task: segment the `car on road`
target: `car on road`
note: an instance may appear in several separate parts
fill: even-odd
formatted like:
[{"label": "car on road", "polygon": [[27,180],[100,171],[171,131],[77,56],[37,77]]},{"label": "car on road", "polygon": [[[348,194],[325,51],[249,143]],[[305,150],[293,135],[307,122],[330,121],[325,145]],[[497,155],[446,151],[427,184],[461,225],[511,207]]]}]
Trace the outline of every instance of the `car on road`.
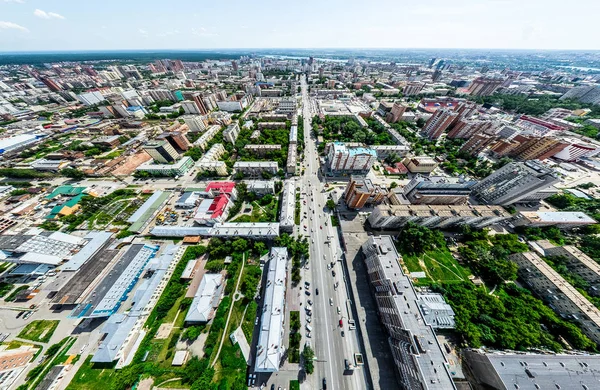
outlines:
[{"label": "car on road", "polygon": [[318,295],[319,295],[319,292],[318,287],[315,291],[315,294]]},{"label": "car on road", "polygon": [[307,300],[308,304],[312,306],[313,304],[312,300],[309,299]]},{"label": "car on road", "polygon": [[327,388],[326,382],[326,378],[323,378],[322,385],[323,383],[323,390],[326,390]]},{"label": "car on road", "polygon": [[322,230],[323,229],[321,224],[320,229]]},{"label": "car on road", "polygon": [[331,266],[329,263],[327,266],[328,271],[329,270],[331,270]]},{"label": "car on road", "polygon": [[336,275],[335,270],[332,270],[332,276],[335,277]]},{"label": "car on road", "polygon": [[306,317],[306,321],[309,323],[311,323],[312,319],[311,321],[311,317]]},{"label": "car on road", "polygon": [[20,311],[16,316],[16,318],[20,318],[25,312],[24,311]]},{"label": "car on road", "polygon": [[340,319],[339,322],[339,326],[342,327],[343,327],[343,319]]},{"label": "car on road", "polygon": [[312,295],[311,294],[309,290],[305,290],[305,294],[308,296]]},{"label": "car on road", "polygon": [[345,332],[343,331],[341,331],[341,336],[344,337],[345,337]]},{"label": "car on road", "polygon": [[329,298],[329,302],[330,306],[333,306],[333,299],[331,298]]},{"label": "car on road", "polygon": [[306,332],[306,336],[307,338],[311,338],[311,332]]}]

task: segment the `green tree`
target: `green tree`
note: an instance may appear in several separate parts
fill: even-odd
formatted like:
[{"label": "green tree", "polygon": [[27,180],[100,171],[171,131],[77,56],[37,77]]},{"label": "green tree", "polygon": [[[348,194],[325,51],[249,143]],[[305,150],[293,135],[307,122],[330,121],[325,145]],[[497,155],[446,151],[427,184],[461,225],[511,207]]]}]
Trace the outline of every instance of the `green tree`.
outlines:
[{"label": "green tree", "polygon": [[328,199],[326,203],[326,207],[331,210],[334,210],[336,206],[336,204],[332,199]]},{"label": "green tree", "polygon": [[304,364],[304,368],[307,374],[311,375],[314,371],[314,352],[310,346],[305,346],[302,353]]}]

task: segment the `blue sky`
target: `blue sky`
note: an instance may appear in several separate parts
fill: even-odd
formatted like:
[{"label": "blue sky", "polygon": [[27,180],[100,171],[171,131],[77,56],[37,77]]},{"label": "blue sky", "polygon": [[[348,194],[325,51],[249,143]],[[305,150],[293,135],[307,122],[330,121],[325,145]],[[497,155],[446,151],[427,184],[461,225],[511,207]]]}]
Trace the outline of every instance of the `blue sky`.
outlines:
[{"label": "blue sky", "polygon": [[535,49],[600,49],[600,33],[597,29],[600,0],[444,0],[413,1],[402,0],[302,0],[298,1],[248,0],[118,0],[0,0],[0,51],[140,49],[279,48],[330,48],[334,47],[395,48],[500,48]]}]

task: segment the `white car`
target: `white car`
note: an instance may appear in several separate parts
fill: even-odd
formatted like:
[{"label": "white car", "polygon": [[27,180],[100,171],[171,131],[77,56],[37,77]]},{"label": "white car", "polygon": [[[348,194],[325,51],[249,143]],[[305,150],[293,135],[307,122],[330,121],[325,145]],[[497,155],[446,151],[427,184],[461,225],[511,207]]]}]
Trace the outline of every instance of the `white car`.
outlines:
[{"label": "white car", "polygon": [[329,298],[329,302],[330,306],[333,306],[333,302],[332,298]]}]

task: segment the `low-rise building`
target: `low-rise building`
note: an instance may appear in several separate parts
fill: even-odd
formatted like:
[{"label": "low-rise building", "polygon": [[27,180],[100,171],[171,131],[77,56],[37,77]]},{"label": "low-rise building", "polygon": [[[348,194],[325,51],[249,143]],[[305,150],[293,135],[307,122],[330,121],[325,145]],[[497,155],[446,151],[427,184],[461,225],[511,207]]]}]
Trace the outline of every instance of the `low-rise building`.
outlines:
[{"label": "low-rise building", "polygon": [[404,166],[412,173],[430,173],[439,165],[433,158],[429,157],[408,157],[403,160]]},{"label": "low-rise building", "polygon": [[296,187],[295,181],[291,180],[286,180],[283,186],[280,215],[280,229],[285,232],[292,233],[295,225],[295,216],[296,194]]},{"label": "low-rise building", "polygon": [[378,159],[383,160],[391,155],[395,155],[398,157],[403,158],[411,150],[409,145],[400,144],[402,145],[375,145],[371,146],[371,149],[375,150]]},{"label": "low-rise building", "polygon": [[297,160],[297,152],[296,145],[294,144],[290,144],[288,150],[288,157],[286,163],[286,172],[290,174],[295,175],[298,173]]},{"label": "low-rise building", "polygon": [[431,205],[402,205],[380,205],[375,208],[368,219],[371,227],[378,229],[392,230],[402,228],[406,223],[411,222],[431,228],[445,228],[457,225],[468,225],[478,228],[482,228],[513,217],[501,207],[497,206],[487,206]]},{"label": "low-rise building", "polygon": [[275,182],[272,180],[245,180],[244,183],[246,183],[248,192],[253,192],[258,195],[261,196],[268,194],[275,195]]},{"label": "low-rise building", "polygon": [[244,146],[244,149],[259,155],[264,155],[267,153],[275,151],[281,150],[281,145],[259,144],[248,144]]},{"label": "low-rise building", "polygon": [[278,166],[277,162],[271,161],[239,161],[234,164],[234,169],[237,173],[239,172],[245,176],[254,177],[260,177],[264,171],[265,172],[270,175],[275,175],[278,171]]},{"label": "low-rise building", "polygon": [[446,205],[459,205],[466,204],[471,192],[471,188],[477,181],[468,181],[462,178],[447,177],[441,176],[433,176],[425,177],[417,174],[403,189],[404,194],[408,201],[413,204]]},{"label": "low-rise building", "polygon": [[288,255],[287,248],[283,247],[272,247],[269,256],[267,272],[266,284],[263,295],[263,305],[259,331],[254,370],[257,372],[278,372],[285,349],[283,344],[284,336],[284,329],[286,290],[287,259]]},{"label": "low-rise building", "polygon": [[201,159],[196,162],[196,166],[201,173],[206,172],[212,172],[219,176],[227,176],[228,172],[227,167],[224,161],[218,161],[224,155],[226,151],[223,145],[219,143],[212,146],[203,156]]},{"label": "low-rise building", "polygon": [[224,276],[220,273],[213,274],[208,273],[203,275],[202,279],[195,294],[185,319],[185,324],[204,324],[210,321],[214,316],[220,300],[224,287]]},{"label": "low-rise building", "polygon": [[193,143],[194,146],[198,146],[204,150],[206,150],[208,144],[221,129],[221,125],[213,125],[208,128],[200,137],[200,138]]},{"label": "low-rise building", "polygon": [[377,159],[377,154],[375,150],[364,147],[348,147],[345,143],[339,142],[334,142],[328,145],[327,161],[328,169],[331,174],[365,174],[369,172]]},{"label": "low-rise building", "polygon": [[548,264],[533,251],[514,254],[508,257],[518,265],[518,276],[527,286],[561,317],[570,319],[579,325],[583,333],[596,343],[600,345],[600,311],[585,297]]},{"label": "low-rise building", "polygon": [[156,164],[152,162],[144,163],[137,167],[135,171],[144,171],[156,176],[181,176],[188,172],[194,165],[194,162],[192,158],[188,156],[185,156],[173,164]]},{"label": "low-rise building", "polygon": [[240,130],[239,126],[236,122],[231,124],[225,129],[223,133],[223,137],[224,139],[234,145],[237,138],[239,136]]},{"label": "low-rise building", "polygon": [[553,258],[561,258],[559,259],[553,259],[561,265],[564,265],[568,271],[575,274],[586,282],[588,286],[587,291],[590,295],[596,296],[600,295],[600,265],[590,257],[574,246],[569,245],[565,246],[553,246],[544,248],[544,253],[546,257]]},{"label": "low-rise building", "polygon": [[516,226],[527,226],[531,227],[554,226],[561,228],[570,228],[598,223],[592,218],[582,212],[549,212],[524,211],[519,212],[512,223]]}]

